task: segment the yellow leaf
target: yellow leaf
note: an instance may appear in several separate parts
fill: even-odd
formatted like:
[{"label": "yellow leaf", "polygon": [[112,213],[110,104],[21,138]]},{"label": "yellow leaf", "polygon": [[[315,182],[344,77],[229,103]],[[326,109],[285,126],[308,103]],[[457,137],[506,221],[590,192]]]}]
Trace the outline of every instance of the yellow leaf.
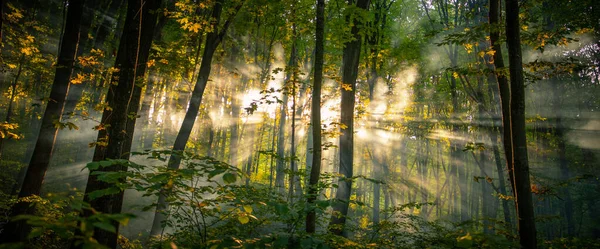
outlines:
[{"label": "yellow leaf", "polygon": [[453,76],[456,80],[457,79],[459,78],[459,74],[457,72],[453,72]]},{"label": "yellow leaf", "polygon": [[188,21],[189,23],[188,18],[182,18],[176,21],[180,22],[179,23],[183,25],[188,23]]},{"label": "yellow leaf", "polygon": [[342,88],[347,91],[352,91],[352,85],[350,84],[346,84],[342,83]]},{"label": "yellow leaf", "polygon": [[368,215],[365,215],[361,217],[359,227],[363,229],[366,229],[367,228],[369,224],[369,220],[367,216]]},{"label": "yellow leaf", "polygon": [[85,76],[81,74],[78,73],[76,77],[70,80],[71,84],[82,84],[85,79]]},{"label": "yellow leaf", "polygon": [[527,31],[528,30],[528,26],[526,25],[524,25],[521,27],[523,31]]},{"label": "yellow leaf", "polygon": [[244,205],[243,208],[247,213],[252,213],[253,209],[252,210],[252,206],[248,205]]},{"label": "yellow leaf", "polygon": [[467,52],[467,53],[471,53],[473,50],[473,44],[467,43],[465,44],[463,44]]},{"label": "yellow leaf", "polygon": [[239,217],[238,215],[238,220],[241,224],[245,224],[249,222],[250,221],[249,217],[248,217],[244,215],[240,215]]},{"label": "yellow leaf", "polygon": [[18,66],[17,65],[13,64],[7,64],[10,69],[14,69]]},{"label": "yellow leaf", "polygon": [[21,52],[28,56],[33,54],[32,49],[27,47],[23,48],[21,48]]},{"label": "yellow leaf", "polygon": [[484,51],[480,51],[478,54],[479,57],[484,58],[485,54],[485,52]]},{"label": "yellow leaf", "polygon": [[188,28],[189,30],[195,32],[193,33],[198,33],[201,27],[202,26],[198,23],[195,23]]}]

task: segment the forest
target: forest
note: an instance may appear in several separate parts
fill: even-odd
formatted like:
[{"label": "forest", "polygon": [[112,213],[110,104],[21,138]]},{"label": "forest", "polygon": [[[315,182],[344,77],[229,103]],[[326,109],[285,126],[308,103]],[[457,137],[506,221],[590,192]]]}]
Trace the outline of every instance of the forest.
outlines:
[{"label": "forest", "polygon": [[600,0],[1,0],[0,13],[0,248],[130,249],[151,248],[501,248],[600,248],[600,107]]}]

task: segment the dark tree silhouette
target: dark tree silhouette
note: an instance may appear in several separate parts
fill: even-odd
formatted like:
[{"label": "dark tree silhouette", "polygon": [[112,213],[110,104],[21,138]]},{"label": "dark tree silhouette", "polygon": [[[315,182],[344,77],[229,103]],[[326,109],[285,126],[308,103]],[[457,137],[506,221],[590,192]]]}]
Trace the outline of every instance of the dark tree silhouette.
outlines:
[{"label": "dark tree silhouette", "polygon": [[[312,204],[316,200],[318,192],[317,187],[320,175],[322,158],[321,131],[321,87],[323,79],[324,35],[324,26],[325,22],[324,17],[324,13],[325,5],[324,0],[317,0],[316,13],[316,35],[315,50],[314,73],[314,79],[312,95],[311,110],[312,142],[312,166],[310,170],[310,174],[307,203]],[[314,209],[310,209],[306,218],[306,233],[314,233],[316,225],[316,213]]]},{"label": "dark tree silhouette", "polygon": [[[342,235],[347,216],[352,185],[351,179],[353,175],[354,129],[354,115],[356,84],[362,39],[360,28],[363,22],[355,15],[350,14],[347,19],[348,24],[353,23],[351,30],[351,35],[352,39],[344,44],[343,55],[343,61],[341,105],[341,110],[340,121],[345,127],[340,128],[341,133],[339,145],[339,154],[340,162],[339,167],[339,173],[345,177],[339,181],[336,196],[336,202],[333,206],[333,214],[329,225],[329,229],[333,234]],[[369,6],[369,0],[359,0],[355,3],[350,0],[348,4],[355,5],[360,9],[367,10]]]},{"label": "dark tree silhouette", "polygon": [[519,0],[506,0],[506,33],[509,57],[509,68],[511,84],[511,95],[510,99],[513,153],[512,170],[514,182],[514,191],[521,247],[527,249],[532,249],[537,248],[536,230],[530,184],[525,121],[525,93],[520,36],[519,11]]},{"label": "dark tree silhouette", "polygon": [[[72,0],[69,4],[60,51],[56,66],[56,70],[47,106],[45,110],[40,129],[31,160],[25,174],[24,180],[18,196],[20,198],[27,197],[40,194],[42,185],[52,154],[62,115],[66,97],[69,90],[70,80],[77,51],[79,40],[84,0]],[[7,224],[1,237],[1,242],[9,242],[26,241],[30,228],[24,221],[13,221]],[[27,214],[33,214],[35,208],[26,202],[18,202],[12,207],[11,212],[13,216]]]},{"label": "dark tree silhouette", "polygon": [[[95,149],[93,160],[98,161],[109,159],[128,159],[131,147],[136,118],[139,108],[142,88],[140,84],[143,80],[147,65],[147,61],[158,16],[161,0],[148,0],[144,1],[128,0],[127,10],[124,27],[115,63],[118,72],[113,74],[105,101],[108,106],[104,110],[99,128],[98,143]],[[89,198],[90,193],[112,187],[107,183],[99,180],[92,170],[87,183],[84,200],[90,202],[92,208],[100,212],[113,214],[121,212],[124,191],[115,194],[107,195],[94,199]],[[117,247],[118,224],[115,223],[117,234],[100,229],[95,229],[94,238],[101,244],[113,248]],[[127,171],[127,167],[120,165],[114,165],[97,170],[115,172]],[[86,211],[85,216],[92,215]]]}]

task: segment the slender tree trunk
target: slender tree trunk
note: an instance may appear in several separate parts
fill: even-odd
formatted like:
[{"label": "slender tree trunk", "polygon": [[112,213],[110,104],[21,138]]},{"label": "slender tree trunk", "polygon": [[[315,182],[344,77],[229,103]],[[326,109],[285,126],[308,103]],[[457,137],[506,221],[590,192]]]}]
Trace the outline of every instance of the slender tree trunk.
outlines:
[{"label": "slender tree trunk", "polygon": [[[235,13],[232,14],[220,30],[219,27],[223,5],[225,0],[217,0],[213,8],[212,15],[212,31],[206,35],[205,45],[198,77],[194,88],[192,94],[187,111],[180,129],[175,140],[173,147],[173,152],[183,152],[191,134],[196,118],[198,114],[203,95],[208,82],[211,70],[211,66],[214,53],[221,42],[231,22],[241,7],[243,2],[236,6]],[[150,235],[159,235],[162,230],[162,224],[165,219],[164,210],[168,210],[168,206],[165,194],[160,194]],[[171,155],[167,166],[172,169],[178,169],[182,158],[175,153]]]},{"label": "slender tree trunk", "polygon": [[238,167],[240,167],[240,161],[238,153],[239,149],[239,126],[240,110],[240,106],[239,101],[235,95],[237,94],[236,87],[233,87],[232,96],[231,113],[232,111],[231,117],[232,121],[230,134],[229,155],[229,160],[231,165]]},{"label": "slender tree trunk", "polygon": [[[240,167],[240,161],[238,153],[239,148],[239,128],[240,124],[239,120],[240,116],[240,102],[237,96],[239,90],[236,83],[232,81],[231,93],[231,128],[229,161],[232,166]],[[236,58],[243,56],[239,53],[239,49],[233,45],[231,62],[234,63]],[[240,84],[247,84],[245,77],[242,77]],[[243,86],[242,90],[246,88]]]},{"label": "slender tree trunk", "polygon": [[[298,64],[296,60],[294,60],[291,75],[291,92],[292,100],[291,123],[291,128],[290,167],[289,188],[289,199],[293,201],[294,199],[294,194],[297,193],[300,197],[302,192],[300,183],[298,180],[296,158],[296,118],[297,114],[296,112],[297,106],[296,85],[298,77]],[[297,39],[296,25],[294,24],[292,28],[293,37],[294,41]],[[294,50],[296,50],[296,46],[295,41],[294,44]]]},{"label": "slender tree trunk", "polygon": [[[562,118],[559,116],[556,120],[556,134],[558,138],[558,144],[559,166],[561,174],[560,179],[565,182],[570,178],[570,172],[568,166],[568,161],[566,155],[565,129],[562,123]],[[562,198],[564,199],[564,205],[563,207],[567,225],[567,236],[573,236],[575,231],[575,226],[573,216],[573,203],[568,186],[564,186],[560,190]]]},{"label": "slender tree trunk", "polygon": [[[62,39],[64,40],[61,45],[56,68],[56,71],[48,103],[45,110],[37,140],[34,149],[32,158],[26,172],[22,187],[19,193],[19,198],[22,198],[40,194],[42,186],[52,153],[58,129],[54,122],[60,122],[66,97],[68,93],[71,75],[77,52],[84,0],[72,0],[69,5],[65,28]],[[23,221],[12,221],[7,224],[1,238],[1,242],[26,242],[30,227]],[[21,215],[33,215],[34,209],[29,203],[23,202],[19,202],[12,207],[11,212],[12,216]],[[13,94],[15,91],[16,85],[13,85]]]},{"label": "slender tree trunk", "polygon": [[[304,183],[307,188],[309,187],[310,175],[311,169],[312,171],[313,150],[313,145],[314,141],[313,136],[312,120],[311,119],[311,123],[307,130],[307,140],[306,147],[305,168],[308,175],[305,179]],[[312,111],[312,106],[311,108],[311,113]]]},{"label": "slender tree trunk", "polygon": [[[290,57],[286,71],[287,71],[283,87],[284,88],[280,112],[279,118],[279,122],[277,142],[277,150],[276,171],[275,186],[280,193],[284,194],[285,192],[285,148],[285,131],[287,112],[287,108],[289,96],[289,89],[288,83],[291,78],[291,74],[295,64],[297,54],[296,45],[295,41],[292,46]],[[289,186],[292,188],[294,186]]]},{"label": "slender tree trunk", "polygon": [[490,0],[489,21],[492,26],[492,30],[490,34],[491,49],[496,52],[492,56],[496,70],[496,74],[498,85],[500,100],[501,104],[502,122],[501,132],[503,136],[503,144],[510,183],[514,191],[513,167],[512,169],[513,154],[512,141],[511,110],[510,112],[511,105],[510,86],[507,78],[505,74],[499,71],[504,70],[505,66],[503,57],[502,48],[500,41],[500,9],[501,11],[500,0]]},{"label": "slender tree trunk", "polygon": [[[150,125],[151,119],[149,115],[154,95],[152,91],[156,88],[156,80],[151,70],[149,73],[148,79],[142,101],[141,107],[139,112],[141,121],[142,129],[138,133],[139,135],[135,136],[135,140],[139,140],[142,149],[152,149],[152,143],[147,143],[147,137],[153,137],[154,132],[150,131]],[[155,101],[160,101],[160,99],[156,99]],[[158,111],[155,108],[154,112]]]},{"label": "slender tree trunk", "polygon": [[[275,118],[273,118],[273,122],[271,132],[271,145],[270,149],[271,153],[273,153],[275,148],[276,134],[276,123],[277,119]],[[272,155],[270,156],[269,167],[270,172],[269,177],[269,189],[272,189],[273,187],[274,165],[273,166],[274,160],[274,156]]]},{"label": "slender tree trunk", "polygon": [[[248,149],[247,155],[248,155],[245,162],[245,172],[247,176],[245,180],[245,186],[249,186],[250,181],[252,172],[252,164],[253,158],[252,149],[252,145],[254,145],[256,140],[256,136],[257,124],[248,124],[248,135],[246,136],[248,141],[243,141],[246,143],[250,145],[251,146],[247,146],[247,151]],[[246,140],[246,138],[243,139]]]},{"label": "slender tree trunk", "polygon": [[[15,78],[12,84],[11,85],[11,92],[7,109],[7,112],[5,118],[5,123],[10,123],[10,122],[12,115],[12,111],[17,92],[18,82],[23,70],[23,65],[25,61],[25,57],[23,54],[19,60],[19,64]],[[0,137],[0,162],[2,159],[2,154],[5,141],[4,142],[5,139]]]},{"label": "slender tree trunk", "polygon": [[526,249],[530,249],[537,248],[536,227],[535,223],[532,198],[530,184],[525,121],[525,85],[523,73],[520,34],[519,13],[519,4],[518,0],[506,0],[506,32],[510,66],[509,67],[511,83],[511,88],[510,107],[513,144],[513,169],[516,204],[520,242],[521,246]]},{"label": "slender tree trunk", "polygon": [[[507,196],[506,184],[505,183],[506,180],[503,173],[504,169],[499,150],[498,145],[498,136],[496,132],[496,135],[490,135],[491,140],[492,144],[492,148],[496,165],[496,169],[498,173],[498,178],[500,194]],[[508,200],[502,198],[502,203],[504,218],[506,224],[506,228],[510,229],[513,227],[512,225]]]},{"label": "slender tree trunk", "polygon": [[[109,159],[128,159],[131,148],[137,113],[139,109],[141,94],[141,87],[136,83],[144,78],[148,58],[161,0],[148,0],[143,3],[137,0],[128,0],[126,19],[116,59],[115,66],[119,71],[114,74],[105,101],[111,108],[105,108],[100,125],[106,128],[98,132],[98,141],[108,142],[106,146],[96,145],[93,160],[98,161]],[[114,165],[96,170],[91,170],[86,188],[84,200],[90,202],[92,208],[103,213],[113,214],[121,212],[124,191],[115,194],[103,196],[93,200],[89,198],[89,194],[95,191],[113,187],[109,184],[98,179],[95,171],[122,172],[127,171],[127,167],[120,165]],[[94,238],[101,244],[113,248],[117,247],[118,224],[115,223],[117,234],[100,229],[95,229]],[[89,212],[85,212],[86,217],[93,214]]]},{"label": "slender tree trunk", "polygon": [[[91,48],[100,49],[105,48],[104,43],[112,30],[112,21],[113,19],[111,15],[118,12],[119,7],[122,5],[123,0],[112,0],[112,1],[105,13],[100,13],[100,19],[98,31],[94,33],[94,41],[90,40],[88,34],[92,24],[92,21],[95,9],[98,8],[100,0],[92,0],[86,2],[85,9],[89,9],[91,13],[84,12],[85,16],[89,16],[84,19],[85,23],[82,22],[80,40],[80,46],[77,57],[89,52]],[[86,87],[86,84],[75,84],[70,87],[70,91],[67,97],[64,109],[65,114],[73,113],[79,100],[80,100],[83,91]],[[88,74],[92,72],[92,68],[88,67],[83,68],[83,73]],[[109,54],[106,50],[104,54]]]},{"label": "slender tree trunk", "polygon": [[[340,129],[341,135],[339,141],[339,156],[340,160],[339,171],[344,177],[338,183],[338,188],[336,194],[336,201],[333,206],[333,213],[329,226],[329,230],[336,235],[342,236],[347,216],[352,185],[351,179],[353,175],[354,129],[354,115],[356,84],[360,54],[362,36],[359,32],[363,21],[355,16],[348,15],[345,20],[349,24],[353,23],[351,30],[352,41],[345,42],[343,52],[343,69],[341,93],[341,108],[340,123],[347,127]],[[370,0],[357,0],[356,7],[363,10],[368,10]]]},{"label": "slender tree trunk", "polygon": [[[0,4],[0,44],[3,44],[3,29],[4,11],[4,6],[5,4],[3,0]],[[0,55],[2,51],[2,50],[1,46],[0,49]]]}]

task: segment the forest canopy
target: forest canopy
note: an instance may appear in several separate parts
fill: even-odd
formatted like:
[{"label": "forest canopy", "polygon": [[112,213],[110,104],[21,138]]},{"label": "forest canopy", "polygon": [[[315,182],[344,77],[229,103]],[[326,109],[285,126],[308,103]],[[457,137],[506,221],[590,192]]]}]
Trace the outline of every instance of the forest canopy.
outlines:
[{"label": "forest canopy", "polygon": [[600,248],[600,236],[600,128],[600,1],[590,0],[148,0],[6,0],[0,2],[0,220],[0,248],[488,248]]}]

